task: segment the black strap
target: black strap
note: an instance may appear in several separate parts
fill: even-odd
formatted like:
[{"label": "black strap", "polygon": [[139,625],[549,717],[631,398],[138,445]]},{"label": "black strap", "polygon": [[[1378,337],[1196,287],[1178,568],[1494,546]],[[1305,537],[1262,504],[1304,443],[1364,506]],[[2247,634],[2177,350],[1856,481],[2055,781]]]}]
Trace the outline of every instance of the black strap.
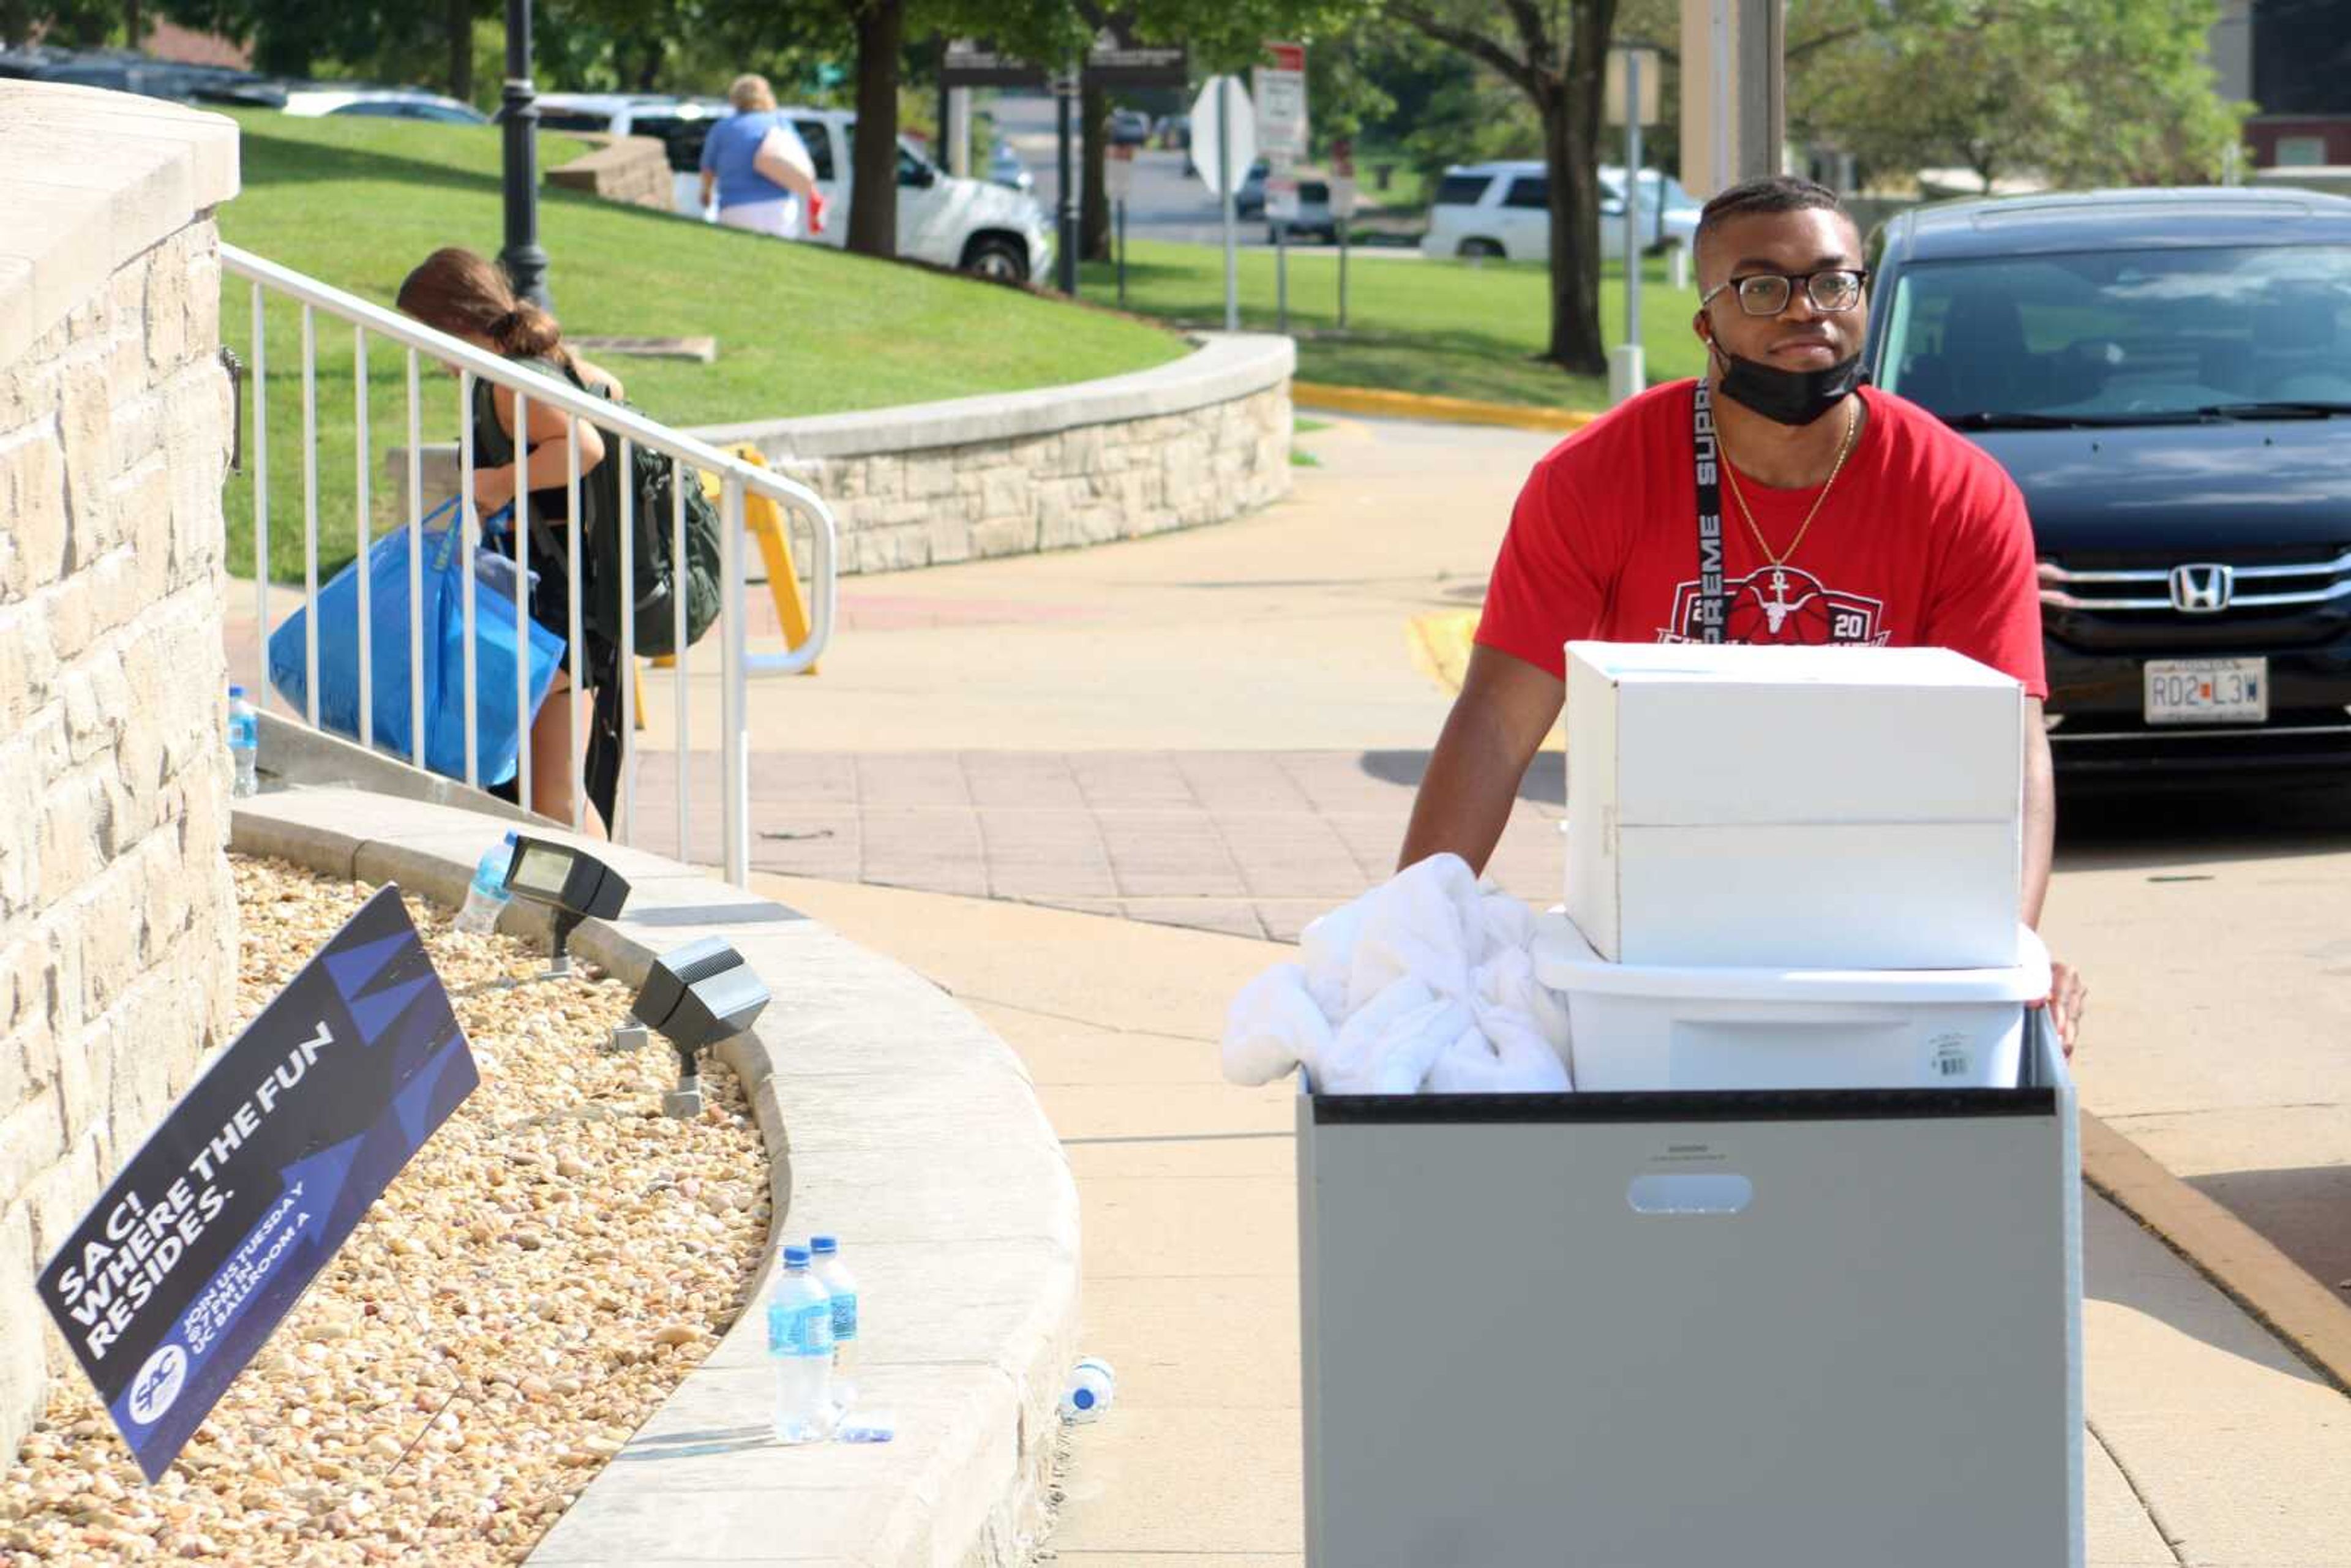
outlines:
[{"label": "black strap", "polygon": [[1698,595],[1691,634],[1697,642],[1719,644],[1725,641],[1726,608],[1719,448],[1707,380],[1702,375],[1695,384],[1693,406],[1693,442],[1698,565]]}]

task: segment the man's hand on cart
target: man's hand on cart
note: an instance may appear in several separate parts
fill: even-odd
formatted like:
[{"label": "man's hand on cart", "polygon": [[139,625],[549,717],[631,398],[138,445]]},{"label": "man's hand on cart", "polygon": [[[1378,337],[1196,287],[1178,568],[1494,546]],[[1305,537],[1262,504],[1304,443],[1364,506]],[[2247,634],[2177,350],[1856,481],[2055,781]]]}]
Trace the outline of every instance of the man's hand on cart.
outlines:
[{"label": "man's hand on cart", "polygon": [[2077,970],[2062,962],[2053,962],[2053,982],[2051,993],[2043,1005],[2049,1008],[2052,1025],[2058,1034],[2064,1054],[2069,1060],[2074,1052],[2086,1000],[2086,986]]}]

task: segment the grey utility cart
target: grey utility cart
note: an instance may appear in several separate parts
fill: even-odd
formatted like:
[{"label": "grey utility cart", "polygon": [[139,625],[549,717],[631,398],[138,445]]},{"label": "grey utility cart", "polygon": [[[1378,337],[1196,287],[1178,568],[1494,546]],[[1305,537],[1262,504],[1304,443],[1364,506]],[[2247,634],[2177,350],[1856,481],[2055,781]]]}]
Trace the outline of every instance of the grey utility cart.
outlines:
[{"label": "grey utility cart", "polygon": [[1337,1568],[2083,1568],[2080,1193],[2074,1089],[2044,1015],[2033,1013],[2018,1086],[1991,1089],[1299,1098],[1308,1563]]}]

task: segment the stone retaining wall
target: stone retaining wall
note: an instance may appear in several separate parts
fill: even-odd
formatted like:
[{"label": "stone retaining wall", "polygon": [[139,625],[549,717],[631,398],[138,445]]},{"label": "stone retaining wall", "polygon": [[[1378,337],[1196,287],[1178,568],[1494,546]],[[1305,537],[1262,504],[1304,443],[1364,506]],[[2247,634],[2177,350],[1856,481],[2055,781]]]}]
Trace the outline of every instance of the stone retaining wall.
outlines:
[{"label": "stone retaining wall", "polygon": [[665,213],[674,211],[673,176],[664,144],[656,138],[580,132],[579,139],[599,144],[593,152],[548,172],[548,183],[559,187],[583,192],[604,200],[642,206]]},{"label": "stone retaining wall", "polygon": [[232,121],[123,94],[0,81],[0,207],[13,221],[0,238],[0,1463],[10,1455],[46,1396],[36,1271],[230,1028],[235,996],[235,914],[228,864],[222,476],[229,439],[229,384],[218,357],[219,261],[212,208],[236,192],[236,132]]}]

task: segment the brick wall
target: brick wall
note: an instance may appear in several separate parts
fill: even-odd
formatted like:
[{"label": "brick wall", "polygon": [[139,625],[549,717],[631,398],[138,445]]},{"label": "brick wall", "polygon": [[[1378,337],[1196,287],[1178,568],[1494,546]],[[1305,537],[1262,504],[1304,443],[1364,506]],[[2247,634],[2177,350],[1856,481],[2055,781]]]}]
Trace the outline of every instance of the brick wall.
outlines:
[{"label": "brick wall", "polygon": [[[220,188],[219,159],[171,192],[150,141],[115,197],[102,158],[56,176],[16,246],[30,253],[29,312],[0,323],[0,1462],[5,1462],[45,1397],[35,1271],[226,1033],[234,998],[235,918],[227,859],[222,478],[230,415],[227,382],[218,361],[219,252],[204,192]],[[0,99],[0,118],[26,124],[22,97]],[[157,214],[176,202],[178,222],[159,239]],[[0,208],[9,207],[9,175],[0,169]],[[93,145],[67,115],[66,135]]]},{"label": "brick wall", "polygon": [[556,186],[584,192],[607,201],[639,205],[669,214],[674,209],[673,175],[663,143],[656,138],[586,133],[579,139],[601,144],[593,152],[549,172],[549,182]]}]

